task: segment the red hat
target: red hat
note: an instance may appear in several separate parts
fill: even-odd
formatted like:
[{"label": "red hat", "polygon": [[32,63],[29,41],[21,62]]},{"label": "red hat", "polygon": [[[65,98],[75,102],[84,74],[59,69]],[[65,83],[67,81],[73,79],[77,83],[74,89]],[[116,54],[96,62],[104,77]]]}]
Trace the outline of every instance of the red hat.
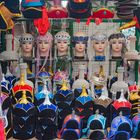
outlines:
[{"label": "red hat", "polygon": [[134,92],[138,91],[138,88],[136,84],[134,85],[129,86],[129,90],[130,92]]}]

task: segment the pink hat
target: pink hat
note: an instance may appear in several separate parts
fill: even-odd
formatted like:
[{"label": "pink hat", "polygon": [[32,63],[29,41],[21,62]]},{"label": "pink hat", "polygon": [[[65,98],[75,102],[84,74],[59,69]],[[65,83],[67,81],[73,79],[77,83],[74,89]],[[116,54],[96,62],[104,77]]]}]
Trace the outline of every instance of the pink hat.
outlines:
[{"label": "pink hat", "polygon": [[48,41],[50,44],[53,40],[53,37],[51,33],[48,32],[44,35],[39,35],[36,39],[37,43],[39,41]]}]

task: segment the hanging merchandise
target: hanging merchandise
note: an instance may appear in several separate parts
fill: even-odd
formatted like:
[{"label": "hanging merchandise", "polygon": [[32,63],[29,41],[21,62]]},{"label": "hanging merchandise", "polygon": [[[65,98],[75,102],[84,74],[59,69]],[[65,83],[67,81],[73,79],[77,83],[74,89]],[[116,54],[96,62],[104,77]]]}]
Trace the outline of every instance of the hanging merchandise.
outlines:
[{"label": "hanging merchandise", "polygon": [[122,59],[123,58],[125,53],[127,50],[126,46],[126,42],[124,34],[120,33],[114,33],[110,35],[108,39],[110,47],[110,52],[112,60],[113,59]]},{"label": "hanging merchandise", "polygon": [[133,130],[132,122],[131,120],[124,116],[123,117],[121,113],[120,112],[120,116],[115,117],[112,122],[111,124],[111,128],[109,134],[108,133],[108,138],[115,140],[118,139],[116,140],[120,140],[124,139],[125,140],[129,140],[131,136],[132,128]]},{"label": "hanging merchandise", "polygon": [[128,98],[128,85],[123,79],[124,67],[118,67],[118,71],[117,69],[118,73],[118,80],[114,83],[112,84],[111,89],[112,90],[110,90],[112,94],[112,98],[114,99],[118,99],[120,96],[121,91],[122,89],[125,95],[126,99]]},{"label": "hanging merchandise", "polygon": [[87,124],[87,136],[90,140],[91,139],[97,140],[106,139],[106,135],[107,135],[105,130],[106,128],[106,118],[103,116],[99,114],[97,113],[99,113],[97,109],[96,112],[96,114],[95,115],[91,115],[88,119]]},{"label": "hanging merchandise", "polygon": [[10,0],[6,1],[6,2],[5,4],[4,0],[1,0],[0,3],[0,30],[5,31],[6,31],[13,28],[14,27],[14,23],[12,19],[14,17],[20,17],[22,16],[18,13],[16,13],[18,9],[15,7],[14,8],[15,11],[13,11],[13,7],[10,7],[13,6],[13,1],[12,4],[11,6],[11,2]]},{"label": "hanging merchandise", "polygon": [[67,18],[68,17],[68,13],[67,9],[61,6],[61,0],[53,0],[53,7],[52,5],[48,11],[48,17],[51,18]]},{"label": "hanging merchandise", "polygon": [[116,5],[117,12],[117,16],[122,19],[132,19],[134,16],[134,11],[137,7],[138,5],[138,1],[136,0],[130,1],[132,0],[128,0],[120,1],[122,0],[117,0]]},{"label": "hanging merchandise", "polygon": [[66,139],[69,140],[76,139],[80,139],[81,137],[81,129],[82,127],[81,118],[75,114],[74,110],[72,113],[72,114],[66,116],[66,118],[65,118],[61,129],[58,134],[58,138]]},{"label": "hanging merchandise", "polygon": [[75,104],[74,108],[76,115],[80,116],[80,117],[82,120],[82,125],[83,123],[82,127],[82,131],[85,136],[86,133],[87,121],[91,114],[92,116],[93,112],[93,105],[94,101],[93,103],[93,98],[87,94],[86,88],[84,84],[83,86],[82,88],[82,92],[81,95],[77,98],[76,99],[74,103]]},{"label": "hanging merchandise", "polygon": [[57,92],[54,96],[55,101],[57,106],[58,106],[58,129],[61,129],[62,125],[63,122],[66,116],[72,113],[72,102],[74,99],[74,95],[72,91],[68,88],[66,81],[63,81],[63,83],[61,89],[57,91]]},{"label": "hanging merchandise", "polygon": [[132,104],[131,116],[133,117],[139,114],[140,106],[140,101],[139,88],[136,84],[136,82],[134,85],[130,85],[129,87],[130,97],[129,96],[130,100],[130,101]]},{"label": "hanging merchandise", "polygon": [[[37,113],[36,130],[36,138],[39,140],[45,140],[46,138],[48,139],[52,139],[56,138],[57,128],[57,118],[56,118],[58,114],[57,115],[57,111],[58,107],[51,103],[50,98],[50,93],[47,88],[46,85],[46,81],[44,81],[44,87],[42,91],[42,94],[44,94],[44,101],[39,103],[37,106]],[[35,93],[35,97],[37,97],[36,95]]]},{"label": "hanging merchandise", "polygon": [[0,55],[0,59],[5,60],[18,60],[19,57],[17,56],[19,56],[15,48],[14,47],[15,41],[18,41],[14,39],[16,38],[13,38],[13,35],[11,34],[7,34],[5,35],[6,45],[6,50],[1,53]]},{"label": "hanging merchandise", "polygon": [[114,16],[114,11],[110,9],[109,9],[107,4],[109,3],[108,0],[101,0],[101,2],[97,9],[93,11],[92,17],[95,18],[101,18],[99,19],[108,18],[113,18]]},{"label": "hanging merchandise", "polygon": [[68,9],[69,17],[75,18],[78,19],[87,18],[91,16],[91,13],[92,5],[90,0],[81,0],[83,1],[79,0],[69,0],[68,3]]},{"label": "hanging merchandise", "polygon": [[74,82],[72,86],[72,88],[74,91],[74,95],[75,99],[81,95],[82,91],[82,85],[85,85],[87,91],[88,89],[89,91],[89,82],[84,79],[84,73],[86,69],[86,66],[84,65],[79,65],[79,78],[76,80]]},{"label": "hanging merchandise", "polygon": [[22,8],[22,12],[25,18],[41,18],[42,16],[42,6],[46,5],[45,4],[44,0],[22,0],[21,4]]},{"label": "hanging merchandise", "polygon": [[70,74],[71,59],[70,48],[70,37],[69,33],[68,33],[64,31],[60,31],[56,34],[55,35],[55,41],[54,60],[55,58],[54,63],[54,73],[58,71],[58,70],[63,71],[69,72],[67,73]]},{"label": "hanging merchandise", "polygon": [[21,96],[18,101],[14,106],[12,111],[13,121],[13,138],[18,139],[29,139],[34,137],[35,135],[35,123],[36,125],[35,120],[36,110],[34,104],[28,101],[27,98],[27,90],[29,89],[22,89],[21,94]]}]

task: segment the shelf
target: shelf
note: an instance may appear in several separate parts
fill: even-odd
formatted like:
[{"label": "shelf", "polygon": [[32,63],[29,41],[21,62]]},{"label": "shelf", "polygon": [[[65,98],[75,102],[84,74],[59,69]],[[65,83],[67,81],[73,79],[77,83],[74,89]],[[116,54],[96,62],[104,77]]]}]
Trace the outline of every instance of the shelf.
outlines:
[{"label": "shelf", "polygon": [[[119,19],[115,18],[117,19],[111,18],[109,19],[103,19],[103,22],[128,22],[132,20],[130,19]],[[76,20],[78,19],[70,18],[60,18],[62,19],[58,18],[49,18],[50,21],[57,21],[58,22],[64,20],[74,22],[78,21]],[[15,21],[32,21],[35,19],[25,18],[21,17],[23,18],[17,18],[13,20]],[[88,18],[86,19],[80,19],[80,22],[86,22]],[[95,22],[95,19],[91,19],[91,22]]]}]

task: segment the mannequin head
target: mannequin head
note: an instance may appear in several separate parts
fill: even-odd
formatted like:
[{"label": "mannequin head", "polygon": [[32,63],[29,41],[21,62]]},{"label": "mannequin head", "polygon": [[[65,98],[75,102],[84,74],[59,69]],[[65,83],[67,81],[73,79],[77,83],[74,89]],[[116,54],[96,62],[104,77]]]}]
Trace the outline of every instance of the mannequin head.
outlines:
[{"label": "mannequin head", "polygon": [[105,34],[95,33],[97,34],[93,34],[91,37],[92,42],[94,51],[95,51],[95,61],[97,57],[105,57],[105,51],[107,44],[107,36]]},{"label": "mannequin head", "polygon": [[38,36],[36,41],[37,43],[37,54],[40,58],[41,55],[41,57],[45,57],[49,55],[50,49],[52,46],[53,36],[48,32],[44,35],[40,35]]},{"label": "mannequin head", "polygon": [[82,58],[80,59],[84,58],[87,45],[88,37],[85,33],[80,31],[80,32],[75,33],[73,37],[74,45],[74,57],[77,59],[79,59]]},{"label": "mannequin head", "polygon": [[55,47],[57,54],[57,56],[64,56],[68,55],[69,51],[70,37],[70,36],[67,32],[63,31],[58,32],[55,36],[55,40],[56,48]]},{"label": "mannequin head", "polygon": [[120,33],[114,33],[116,34],[111,34],[108,39],[109,41],[111,54],[113,58],[119,58],[120,57],[121,58],[123,53],[126,52],[124,50],[126,49],[126,45],[125,38],[124,34]]},{"label": "mannequin head", "polygon": [[31,34],[27,33],[26,33],[22,35],[20,39],[21,44],[22,56],[25,57],[32,57],[33,44],[34,40],[33,36]]}]

